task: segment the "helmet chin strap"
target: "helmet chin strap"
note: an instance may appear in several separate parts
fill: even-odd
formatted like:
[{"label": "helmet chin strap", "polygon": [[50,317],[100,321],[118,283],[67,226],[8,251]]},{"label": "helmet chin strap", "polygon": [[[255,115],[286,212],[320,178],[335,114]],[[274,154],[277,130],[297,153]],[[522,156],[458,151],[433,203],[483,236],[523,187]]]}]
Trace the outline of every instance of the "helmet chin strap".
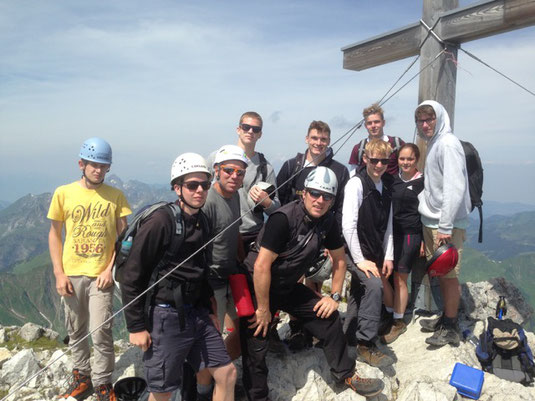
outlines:
[{"label": "helmet chin strap", "polygon": [[180,201],[190,208],[196,210],[198,210],[202,208],[202,206],[199,207],[193,206],[186,201],[182,194],[182,188],[181,189],[181,194],[179,195],[178,196]]}]

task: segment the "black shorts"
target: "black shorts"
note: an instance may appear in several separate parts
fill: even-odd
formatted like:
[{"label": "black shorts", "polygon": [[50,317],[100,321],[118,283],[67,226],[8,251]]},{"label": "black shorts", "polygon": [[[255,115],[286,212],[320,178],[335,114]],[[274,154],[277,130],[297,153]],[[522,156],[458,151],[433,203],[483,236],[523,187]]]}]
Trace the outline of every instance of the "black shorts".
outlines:
[{"label": "black shorts", "polygon": [[183,364],[186,360],[197,372],[200,368],[224,366],[232,362],[225,347],[222,337],[213,324],[208,314],[208,310],[202,307],[186,309],[186,322],[184,330],[180,330],[178,315],[176,308],[156,306],[153,313],[153,329],[151,333],[152,345],[143,355],[145,374],[148,385],[148,391],[156,393],[163,393],[173,391],[180,387],[182,380]]},{"label": "black shorts", "polygon": [[394,235],[394,272],[403,273],[409,274],[411,271],[413,263],[419,256],[422,239],[422,234],[418,233],[419,234],[412,234]]}]

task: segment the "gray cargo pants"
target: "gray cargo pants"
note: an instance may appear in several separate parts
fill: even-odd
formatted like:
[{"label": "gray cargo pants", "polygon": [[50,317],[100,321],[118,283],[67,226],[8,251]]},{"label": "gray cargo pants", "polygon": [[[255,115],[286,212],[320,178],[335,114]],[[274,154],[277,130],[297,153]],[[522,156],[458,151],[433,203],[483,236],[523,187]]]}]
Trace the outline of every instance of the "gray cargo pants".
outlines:
[{"label": "gray cargo pants", "polygon": [[[109,318],[112,314],[113,285],[103,290],[98,289],[96,285],[96,278],[84,276],[69,276],[75,292],[72,296],[63,298],[65,306],[65,323],[70,340],[70,344],[74,344]],[[94,349],[94,363],[92,369],[90,365],[90,354],[89,339],[87,338],[72,348],[71,356],[73,360],[73,366],[83,374],[90,375],[92,371],[92,381],[94,386],[110,383],[115,364],[112,330],[112,321],[109,321],[91,335]]]},{"label": "gray cargo pants", "polygon": [[351,274],[351,288],[348,299],[346,316],[343,327],[349,345],[355,345],[359,341],[371,341],[377,336],[381,315],[381,311],[383,299],[383,287],[381,279],[373,276],[368,278],[365,273],[358,269],[353,263],[348,263],[348,269]]}]

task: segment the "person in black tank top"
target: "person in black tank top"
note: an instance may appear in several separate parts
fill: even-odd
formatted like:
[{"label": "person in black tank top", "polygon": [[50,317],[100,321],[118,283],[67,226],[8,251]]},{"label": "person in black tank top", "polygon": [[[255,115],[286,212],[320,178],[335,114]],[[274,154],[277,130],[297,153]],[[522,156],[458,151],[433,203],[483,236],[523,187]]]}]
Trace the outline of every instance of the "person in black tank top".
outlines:
[{"label": "person in black tank top", "polygon": [[422,225],[418,211],[418,195],[423,189],[423,175],[416,169],[420,154],[418,147],[414,144],[408,143],[400,148],[398,159],[399,167],[399,174],[395,177],[392,195],[393,217],[394,249],[394,295],[393,322],[386,333],[381,336],[381,341],[386,344],[393,342],[407,329],[403,318],[408,300],[407,280],[413,264],[419,256],[423,256],[422,237]]}]

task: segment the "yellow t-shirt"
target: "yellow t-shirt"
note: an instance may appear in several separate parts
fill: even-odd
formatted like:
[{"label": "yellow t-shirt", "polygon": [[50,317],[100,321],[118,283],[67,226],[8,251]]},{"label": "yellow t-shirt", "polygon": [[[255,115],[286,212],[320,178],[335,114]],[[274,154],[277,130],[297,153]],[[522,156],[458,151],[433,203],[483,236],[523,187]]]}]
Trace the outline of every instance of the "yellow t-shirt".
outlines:
[{"label": "yellow t-shirt", "polygon": [[131,214],[130,207],[123,193],[119,190],[103,183],[98,189],[85,189],[78,181],[57,188],[52,199],[47,217],[52,220],[64,222],[65,232],[62,260],[65,274],[69,276],[75,276],[80,275],[92,277],[96,277],[108,266],[114,251],[114,244],[118,234],[116,228],[116,219]]}]

